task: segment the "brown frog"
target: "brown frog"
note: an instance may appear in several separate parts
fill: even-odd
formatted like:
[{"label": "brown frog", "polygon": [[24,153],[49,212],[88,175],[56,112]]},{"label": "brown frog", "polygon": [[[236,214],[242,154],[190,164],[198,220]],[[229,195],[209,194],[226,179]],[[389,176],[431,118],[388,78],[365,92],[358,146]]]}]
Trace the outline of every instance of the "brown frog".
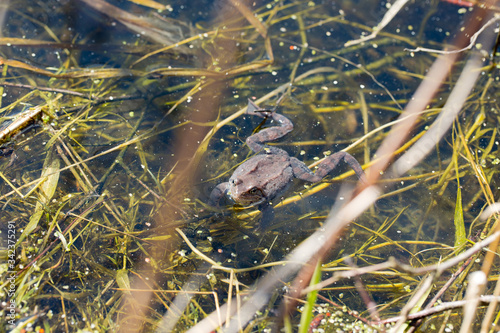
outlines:
[{"label": "brown frog", "polygon": [[267,227],[274,217],[274,210],[270,202],[284,192],[294,177],[313,183],[321,181],[326,175],[336,168],[337,164],[342,160],[349,164],[361,180],[365,180],[365,175],[358,161],[352,156],[346,152],[341,151],[329,156],[319,164],[315,174],[302,162],[296,158],[291,156],[284,150],[274,147],[266,146],[265,143],[282,137],[293,130],[293,123],[283,115],[276,113],[276,107],[272,110],[261,109],[256,104],[249,100],[246,114],[258,116],[262,118],[270,118],[280,125],[267,128],[247,138],[246,142],[250,149],[258,154],[241,164],[234,172],[228,182],[221,183],[212,190],[209,204],[218,208],[222,199],[227,193],[235,202],[245,206],[256,206],[262,213],[260,224],[262,228]]}]

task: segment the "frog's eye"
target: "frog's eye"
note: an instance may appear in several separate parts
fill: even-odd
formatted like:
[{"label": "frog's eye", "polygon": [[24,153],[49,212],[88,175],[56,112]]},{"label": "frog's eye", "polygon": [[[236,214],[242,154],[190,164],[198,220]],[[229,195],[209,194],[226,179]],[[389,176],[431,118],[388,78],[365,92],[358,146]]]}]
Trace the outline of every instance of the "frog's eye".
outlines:
[{"label": "frog's eye", "polygon": [[256,187],[251,188],[248,192],[249,194],[254,195],[259,194],[262,192]]},{"label": "frog's eye", "polygon": [[230,179],[230,182],[234,185],[238,185],[242,183],[243,181],[241,179],[237,178],[235,179]]}]

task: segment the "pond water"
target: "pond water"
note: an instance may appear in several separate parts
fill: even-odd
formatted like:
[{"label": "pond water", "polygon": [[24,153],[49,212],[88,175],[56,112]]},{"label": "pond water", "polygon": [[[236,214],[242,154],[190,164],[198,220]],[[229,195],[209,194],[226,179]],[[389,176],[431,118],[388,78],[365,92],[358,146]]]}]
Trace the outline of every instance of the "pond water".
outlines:
[{"label": "pond water", "polygon": [[[392,6],[386,1],[156,1],[47,1],[4,1],[1,5],[0,61],[2,65],[0,119],[0,268],[2,331],[70,332],[77,331],[154,331],[161,326],[183,333],[233,297],[239,301],[250,294],[246,289],[278,266],[303,241],[321,227],[335,202],[346,200],[340,186],[354,187],[359,182],[345,162],[317,185],[296,179],[272,202],[276,215],[268,227],[258,225],[262,214],[254,207],[242,207],[228,198],[220,209],[208,206],[210,193],[217,184],[228,181],[237,166],[255,155],[244,142],[250,136],[277,123],[243,113],[250,99],[263,108],[273,109],[285,94],[276,110],[295,124],[292,132],[268,144],[282,149],[314,169],[320,159],[346,148],[366,170],[377,157],[375,153],[437,58],[435,53],[410,51],[418,47],[446,50],[462,32],[475,5],[468,2],[427,1],[406,3],[374,39],[351,43],[371,32]],[[489,66],[486,49],[484,69],[453,127],[424,160],[404,176],[378,184],[384,193],[375,205],[349,224],[323,260],[323,279],[353,266],[368,266],[384,262],[391,256],[414,267],[432,264],[455,253],[453,247],[464,237],[475,240],[489,232],[492,223],[478,220],[479,213],[498,196],[497,69]],[[370,318],[358,284],[347,278],[322,289],[315,310],[317,328],[330,332],[352,322],[366,324]],[[395,316],[406,303],[423,278],[389,270],[363,276],[359,282],[378,306],[380,319]],[[424,133],[438,116],[463,67],[465,56],[455,66],[426,109],[422,110],[400,154]],[[265,307],[253,317],[248,329],[259,332],[271,329],[280,316],[280,304],[292,281],[284,279]],[[460,326],[461,319],[429,319],[423,327]],[[464,292],[463,277],[446,294],[445,301]],[[301,306],[290,315],[294,329],[299,325]],[[451,271],[434,281],[436,290],[443,286]]]}]

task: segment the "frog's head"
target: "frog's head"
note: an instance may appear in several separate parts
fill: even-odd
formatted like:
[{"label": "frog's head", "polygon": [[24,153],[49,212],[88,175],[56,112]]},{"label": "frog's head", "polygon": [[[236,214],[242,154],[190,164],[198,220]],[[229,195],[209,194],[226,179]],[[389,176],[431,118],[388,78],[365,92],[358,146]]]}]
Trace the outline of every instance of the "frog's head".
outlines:
[{"label": "frog's head", "polygon": [[246,183],[243,179],[239,178],[230,179],[229,189],[229,193],[233,200],[238,203],[244,206],[254,206],[259,204],[267,200],[267,198],[264,192],[264,189],[255,184],[254,182],[250,183]]}]

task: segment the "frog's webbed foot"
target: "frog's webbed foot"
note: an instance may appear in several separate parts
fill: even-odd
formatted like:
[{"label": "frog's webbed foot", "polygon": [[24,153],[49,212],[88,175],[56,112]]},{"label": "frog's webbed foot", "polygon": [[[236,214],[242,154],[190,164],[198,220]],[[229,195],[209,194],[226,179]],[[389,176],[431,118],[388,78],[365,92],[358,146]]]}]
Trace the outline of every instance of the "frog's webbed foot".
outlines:
[{"label": "frog's webbed foot", "polygon": [[210,195],[209,204],[210,206],[215,207],[219,207],[220,205],[221,200],[225,197],[228,190],[229,184],[227,181],[216,186],[212,191]]},{"label": "frog's webbed foot", "polygon": [[288,94],[284,94],[277,100],[276,104],[273,109],[263,109],[256,105],[252,100],[248,99],[248,104],[246,112],[248,114],[255,115],[265,118],[263,117],[268,117],[272,115],[277,109],[281,103],[285,98]]},{"label": "frog's webbed foot", "polygon": [[272,116],[272,113],[276,110],[264,109],[263,109],[258,106],[252,101],[249,98],[247,109],[245,113],[249,115],[253,115],[258,116],[262,118],[267,118]]},{"label": "frog's webbed foot", "polygon": [[266,201],[258,206],[258,208],[261,212],[262,214],[259,225],[259,229],[264,230],[266,230],[274,219],[275,214],[273,206],[268,202]]}]

